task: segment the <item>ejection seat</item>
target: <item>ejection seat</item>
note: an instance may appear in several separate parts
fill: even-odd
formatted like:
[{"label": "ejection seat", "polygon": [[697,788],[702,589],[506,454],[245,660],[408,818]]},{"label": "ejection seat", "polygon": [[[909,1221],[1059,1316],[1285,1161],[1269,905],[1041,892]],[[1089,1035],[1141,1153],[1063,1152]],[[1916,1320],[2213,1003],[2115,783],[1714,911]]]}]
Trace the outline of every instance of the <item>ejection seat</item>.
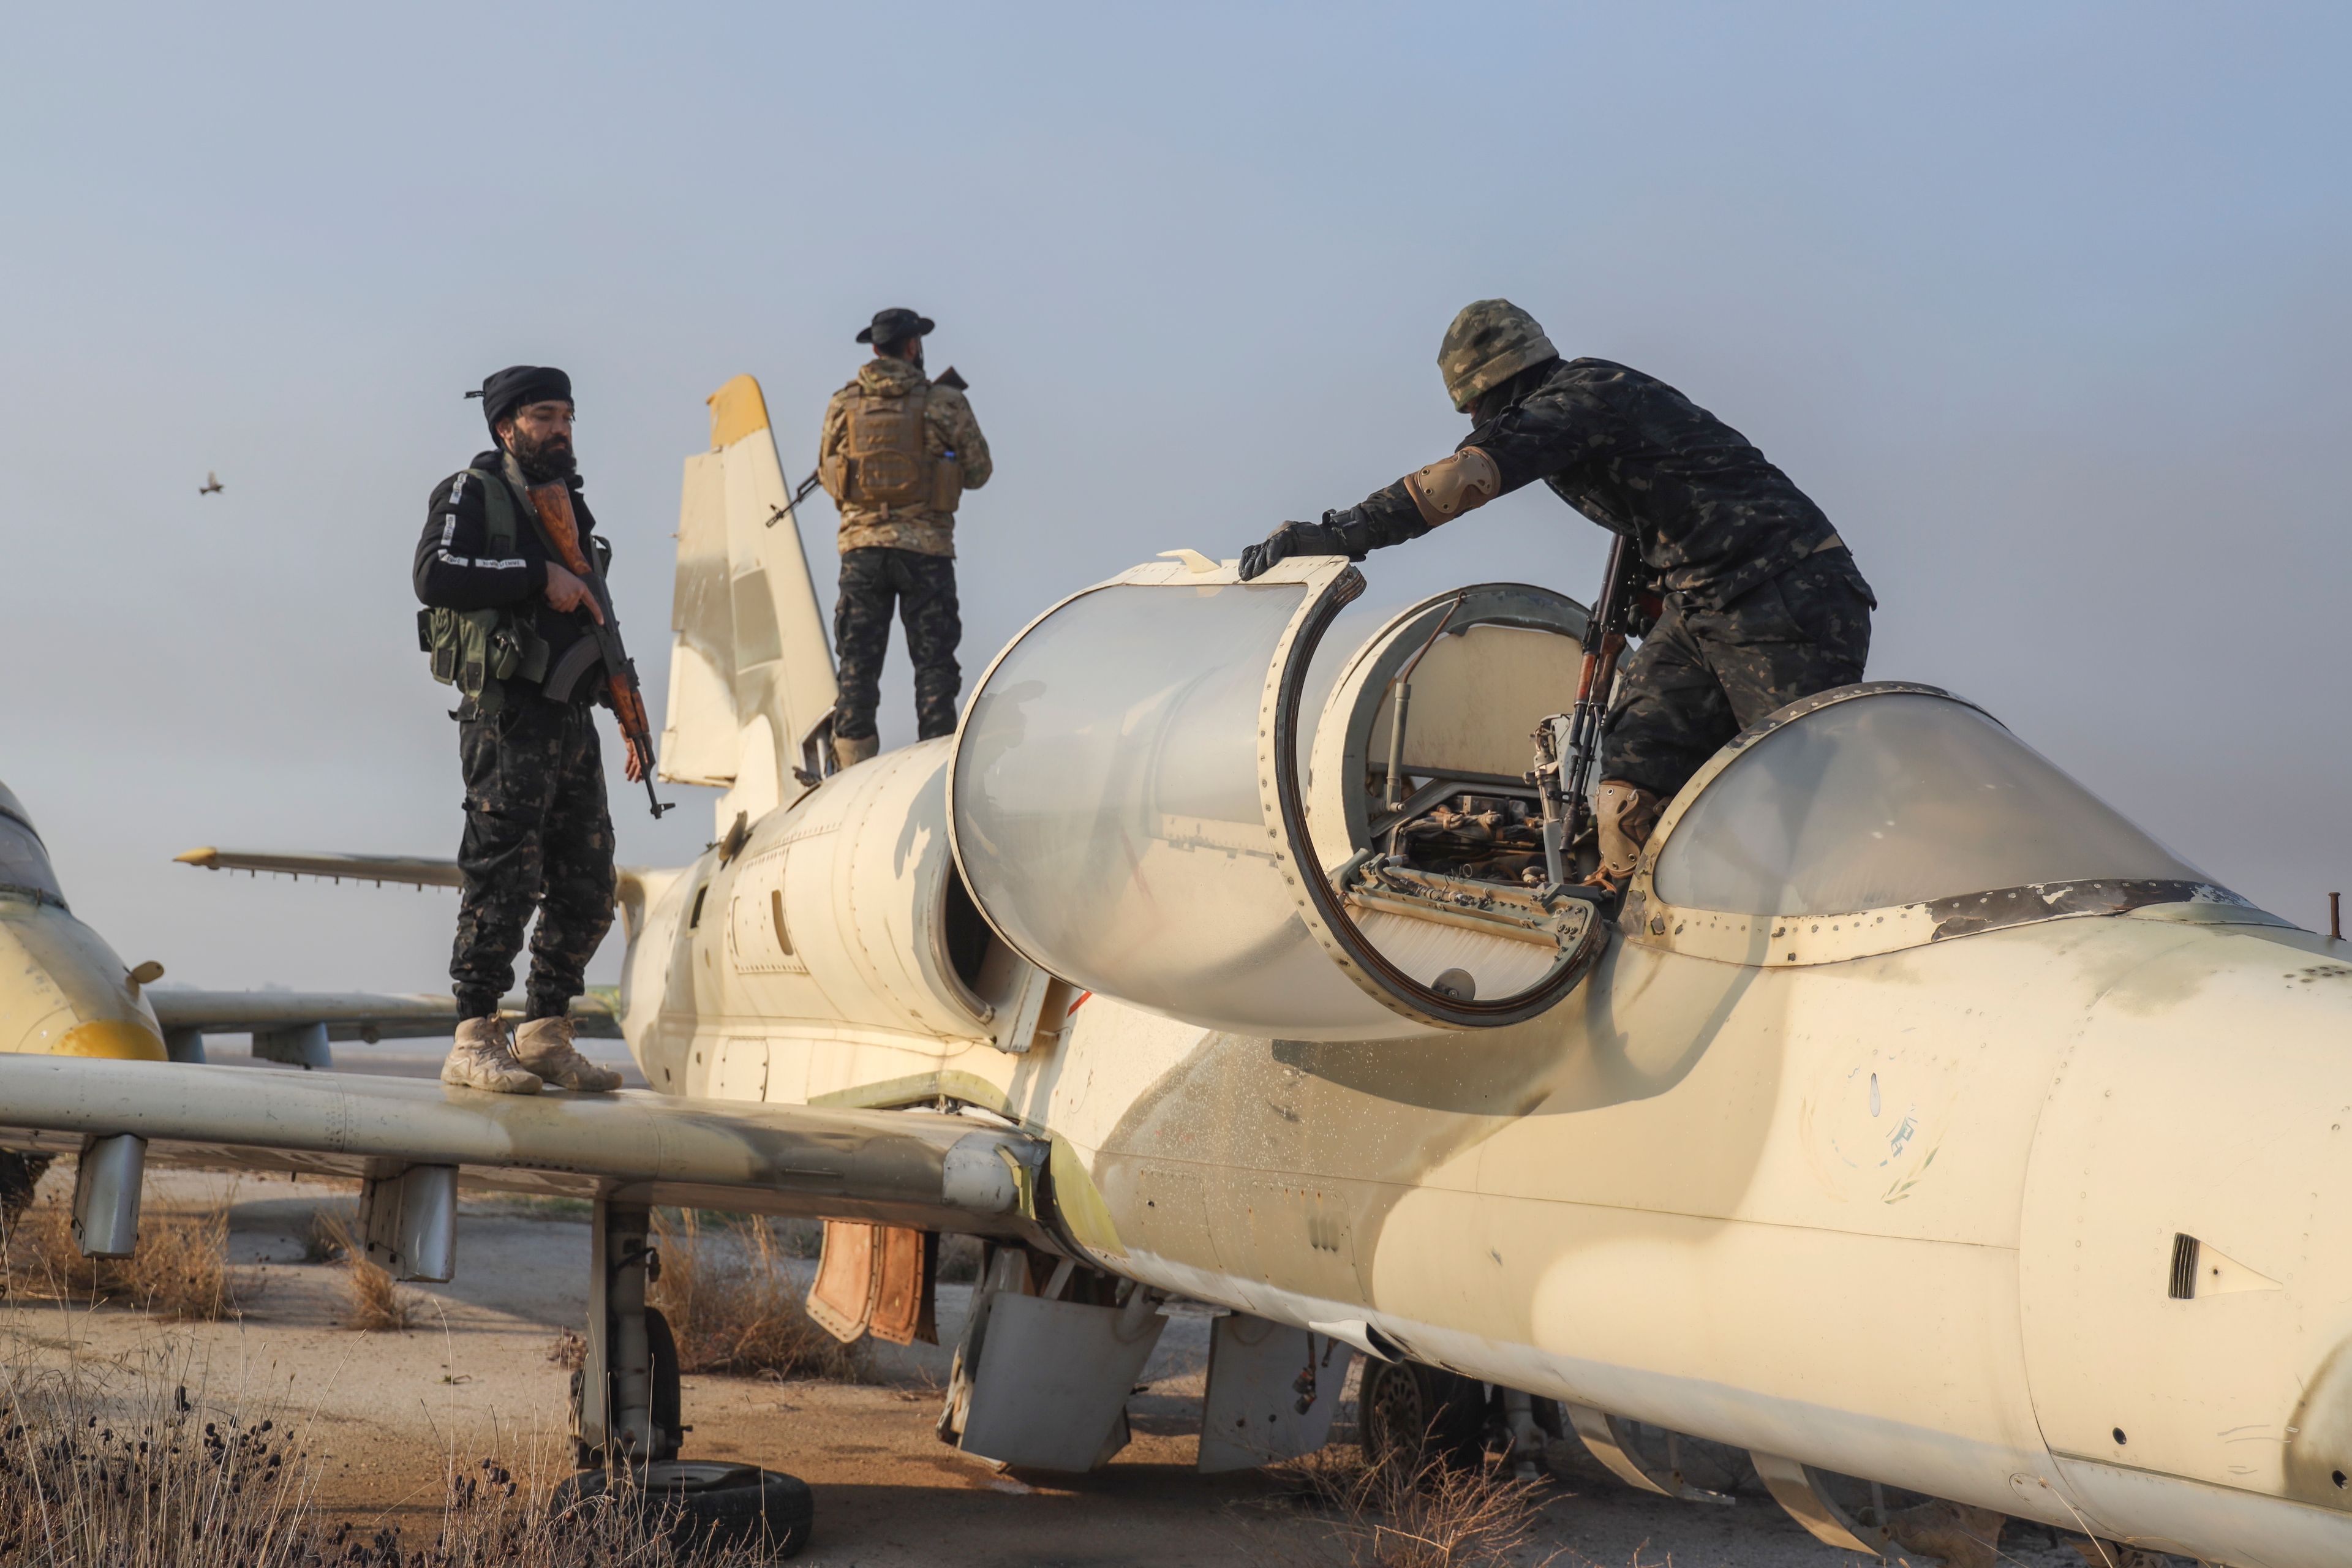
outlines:
[{"label": "ejection seat", "polygon": [[1071,596],[1017,636],[980,679],[959,733],[948,802],[956,860],[976,904],[1007,944],[1063,980],[1201,1026],[1266,1037],[1367,1040],[1510,1025],[1543,1013],[1576,988],[1607,941],[1601,911],[1580,889],[1544,887],[1537,792],[1528,777],[1538,722],[1566,707],[1575,683],[1587,611],[1558,593],[1520,584],[1481,584],[1381,605],[1365,600],[1362,574],[1336,557],[1288,562],[1247,584],[1227,564],[1181,552]]}]

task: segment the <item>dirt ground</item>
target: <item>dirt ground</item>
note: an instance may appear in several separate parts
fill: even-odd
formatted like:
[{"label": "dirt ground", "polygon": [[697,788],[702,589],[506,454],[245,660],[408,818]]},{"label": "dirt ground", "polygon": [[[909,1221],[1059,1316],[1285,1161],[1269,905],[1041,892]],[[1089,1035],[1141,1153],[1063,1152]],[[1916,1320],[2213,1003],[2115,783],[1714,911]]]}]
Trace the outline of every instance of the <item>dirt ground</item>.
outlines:
[{"label": "dirt ground", "polygon": [[[363,1334],[340,1326],[347,1310],[340,1266],[300,1261],[312,1211],[355,1196],[345,1184],[167,1173],[151,1177],[149,1204],[173,1207],[230,1204],[230,1256],[247,1304],[235,1321],[162,1325],[135,1311],[24,1304],[0,1308],[0,1361],[23,1366],[172,1356],[196,1399],[280,1401],[310,1424],[306,1443],[321,1468],[321,1501],[335,1515],[425,1527],[440,1510],[446,1469],[494,1456],[522,1471],[567,1470],[567,1374],[549,1355],[560,1331],[580,1326],[590,1241],[585,1218],[548,1205],[468,1199],[460,1220],[457,1278],[446,1287],[415,1287],[421,1309],[410,1331]],[[859,1568],[943,1563],[1065,1568],[1085,1564],[1199,1565],[1347,1561],[1331,1522],[1259,1472],[1204,1477],[1193,1472],[1210,1320],[1178,1309],[1129,1407],[1135,1440],[1103,1471],[1085,1478],[1001,1475],[942,1445],[932,1433],[950,1358],[944,1349],[880,1347],[877,1383],[866,1385],[690,1375],[685,1379],[686,1456],[755,1462],[800,1475],[816,1489],[817,1534],[802,1562]],[[1814,1542],[1766,1498],[1727,1508],[1673,1502],[1627,1489],[1569,1445],[1555,1444],[1541,1529],[1517,1562],[1579,1568],[1827,1568],[1864,1562]],[[2033,1527],[2012,1525],[2003,1555],[2029,1568],[2079,1568],[2080,1559]],[[967,1287],[940,1288],[940,1337],[953,1343],[969,1298]],[[58,1202],[70,1179],[58,1171],[42,1186],[42,1201]],[[420,1055],[367,1064],[415,1070]]]}]

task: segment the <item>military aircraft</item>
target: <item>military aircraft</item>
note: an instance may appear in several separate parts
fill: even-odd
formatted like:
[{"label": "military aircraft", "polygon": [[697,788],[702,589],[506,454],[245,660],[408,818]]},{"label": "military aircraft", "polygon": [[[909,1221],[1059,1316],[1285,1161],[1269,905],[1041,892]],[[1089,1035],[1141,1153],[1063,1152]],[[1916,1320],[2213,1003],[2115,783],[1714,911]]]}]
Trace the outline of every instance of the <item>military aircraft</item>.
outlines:
[{"label": "military aircraft", "polygon": [[[456,1005],[452,995],[210,990],[157,985],[165,967],[153,960],[126,965],[101,934],[73,914],[46,845],[23,801],[0,784],[0,1053],[131,1061],[205,1062],[205,1034],[249,1035],[254,1058],[309,1068],[331,1068],[331,1041],[446,1036],[455,1027]],[[0,1232],[20,1211],[49,1163],[48,1154],[0,1149]],[[599,993],[581,998],[574,1007],[575,1026],[583,1036],[611,1037],[619,1035],[613,996]],[[409,881],[440,877],[437,862],[390,861]],[[344,857],[352,865],[365,867],[372,857]],[[205,851],[180,858],[202,866]]]},{"label": "military aircraft", "polygon": [[[978,681],[956,735],[834,768],[830,655],[757,386],[746,376],[712,397],[713,446],[686,466],[663,776],[720,788],[713,846],[690,867],[624,871],[621,1026],[651,1093],[508,1099],[410,1082],[58,1058],[0,1058],[0,1104],[21,1145],[85,1148],[77,1206],[94,1248],[128,1246],[142,1152],[360,1177],[370,1249],[409,1278],[446,1278],[457,1183],[581,1194],[595,1200],[588,1363],[575,1409],[583,1459],[668,1463],[680,1447],[676,1360],[644,1298],[649,1205],[702,1204],[831,1221],[811,1310],[843,1336],[925,1331],[935,1232],[990,1239],[940,1430],[971,1455],[1039,1468],[1087,1469],[1124,1441],[1124,1401],[1173,1297],[1216,1309],[1201,1464],[1258,1464],[1323,1443],[1351,1355],[1366,1357],[1361,1420],[1376,1446],[1471,1432],[1492,1407],[1517,1441],[1555,1426],[1632,1485],[1703,1501],[1675,1446],[1692,1437],[1746,1449],[1771,1495],[1827,1544],[1891,1556],[1904,1507],[1933,1500],[2243,1568],[2315,1568],[2352,1559],[2352,952],[2252,907],[2110,809],[1979,709],[1936,688],[1886,681],[1828,691],[1777,712],[1726,746],[1672,801],[1618,910],[1538,887],[1527,739],[1572,686],[1585,611],[1545,587],[1477,583],[1380,603],[1345,561],[1293,561],[1246,584],[1228,563],[1180,551],[1062,600],[1017,635]],[[274,855],[274,868],[362,876],[346,857]]]}]

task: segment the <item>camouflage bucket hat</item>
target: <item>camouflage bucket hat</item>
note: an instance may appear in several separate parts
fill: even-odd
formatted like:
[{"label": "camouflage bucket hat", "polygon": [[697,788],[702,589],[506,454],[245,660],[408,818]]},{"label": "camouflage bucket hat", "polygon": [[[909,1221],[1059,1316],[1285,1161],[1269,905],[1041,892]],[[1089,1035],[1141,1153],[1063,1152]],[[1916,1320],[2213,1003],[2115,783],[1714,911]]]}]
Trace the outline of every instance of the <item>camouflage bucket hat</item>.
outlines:
[{"label": "camouflage bucket hat", "polygon": [[859,331],[854,341],[862,343],[894,343],[931,333],[936,322],[914,310],[903,308],[887,308],[876,313],[868,326]]},{"label": "camouflage bucket hat", "polygon": [[1437,363],[1456,411],[1466,411],[1478,397],[1528,367],[1558,357],[1558,352],[1532,316],[1506,300],[1496,299],[1475,301],[1457,313],[1442,342]]}]

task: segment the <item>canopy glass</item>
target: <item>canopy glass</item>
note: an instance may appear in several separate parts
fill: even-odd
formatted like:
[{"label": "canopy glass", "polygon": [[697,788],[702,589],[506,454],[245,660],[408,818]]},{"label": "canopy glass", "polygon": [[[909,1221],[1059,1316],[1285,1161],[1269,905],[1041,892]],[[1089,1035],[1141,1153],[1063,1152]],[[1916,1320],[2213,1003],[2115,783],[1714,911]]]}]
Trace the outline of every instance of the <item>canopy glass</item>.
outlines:
[{"label": "canopy glass", "polygon": [[2055,881],[2128,879],[2205,882],[2208,879],[1980,711],[1958,700],[1916,692],[1891,692],[1831,703],[1761,737],[1710,782],[1674,826],[1659,854],[1654,885],[1663,902],[1685,908],[1755,915],[1837,914]]}]

